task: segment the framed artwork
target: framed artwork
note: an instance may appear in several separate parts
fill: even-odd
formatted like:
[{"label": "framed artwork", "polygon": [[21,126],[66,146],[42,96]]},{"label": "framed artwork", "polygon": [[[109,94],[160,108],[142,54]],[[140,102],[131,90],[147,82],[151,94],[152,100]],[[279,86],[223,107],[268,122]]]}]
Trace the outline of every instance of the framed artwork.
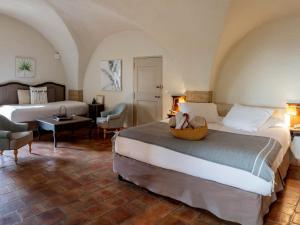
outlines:
[{"label": "framed artwork", "polygon": [[15,61],[15,74],[17,78],[31,78],[35,76],[36,64],[35,59],[31,57],[28,57],[16,56]]},{"label": "framed artwork", "polygon": [[97,95],[96,98],[96,103],[99,104],[104,104],[104,95]]},{"label": "framed artwork", "polygon": [[121,61],[120,59],[117,59],[113,60],[104,60],[100,62],[100,74],[101,90],[108,91],[121,91],[121,80],[122,82],[121,76],[121,72],[122,68]]}]

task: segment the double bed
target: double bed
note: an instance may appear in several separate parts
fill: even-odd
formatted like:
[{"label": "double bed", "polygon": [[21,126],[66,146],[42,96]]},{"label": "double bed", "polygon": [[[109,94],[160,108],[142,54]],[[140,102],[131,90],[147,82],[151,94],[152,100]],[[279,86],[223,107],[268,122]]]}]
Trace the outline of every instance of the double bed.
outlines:
[{"label": "double bed", "polygon": [[[30,85],[17,82],[8,82],[10,83],[0,84],[0,114],[15,122],[30,122],[34,123],[38,119],[47,118],[53,115],[58,113],[61,106],[65,106],[67,111],[68,115],[87,115],[88,111],[88,107],[86,103],[77,101],[66,101],[65,94],[65,86],[63,85],[51,82],[48,82],[35,85]],[[30,86],[37,87],[47,87],[47,92],[48,104],[18,104],[18,99],[17,90],[28,90]]]},{"label": "double bed", "polygon": [[[240,131],[226,127],[220,123],[208,123],[209,133],[207,140],[198,145],[212,145],[211,150],[218,148],[225,152],[221,161],[208,159],[202,156],[198,157],[194,154],[191,141],[177,140],[168,133],[168,125],[163,121],[121,131],[114,141],[114,159],[113,168],[121,177],[151,191],[183,202],[191,206],[208,210],[220,218],[246,225],[262,225],[264,215],[268,212],[270,204],[276,200],[276,193],[284,188],[284,180],[289,164],[289,158],[290,134],[288,128],[284,126],[265,127],[254,133]],[[255,160],[249,162],[245,158],[249,143],[254,146],[261,141],[265,141],[255,154]],[[232,154],[235,158],[238,154],[241,160],[236,160],[236,166],[225,162],[231,160],[229,146],[235,147],[238,140],[248,140],[248,144],[240,143],[240,149]],[[260,175],[263,170],[263,161],[273,154],[272,161],[267,162],[271,175],[267,178]],[[258,173],[244,169],[245,164],[256,164]],[[220,141],[215,139],[209,143],[209,139],[214,136],[220,137]],[[270,149],[269,155],[265,149],[267,145]],[[225,140],[235,140],[230,142]],[[212,153],[208,151],[208,156]]]}]

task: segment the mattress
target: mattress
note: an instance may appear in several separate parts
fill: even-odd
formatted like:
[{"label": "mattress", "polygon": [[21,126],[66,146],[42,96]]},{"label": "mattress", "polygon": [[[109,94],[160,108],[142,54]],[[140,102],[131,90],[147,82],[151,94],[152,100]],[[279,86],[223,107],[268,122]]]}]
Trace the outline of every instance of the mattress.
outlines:
[{"label": "mattress", "polygon": [[[212,162],[177,152],[171,150],[160,146],[145,143],[132,139],[121,137],[117,137],[115,143],[115,152],[119,154],[145,163],[163,168],[172,170],[219,183],[234,187],[251,192],[266,196],[270,196],[273,191],[273,182],[269,182],[248,172],[228,166]],[[209,129],[248,135],[254,135],[268,137],[272,137],[280,143],[282,147],[271,168],[276,171],[288,149],[290,144],[290,136],[289,129],[284,126],[260,129],[258,132],[254,133],[243,132],[228,128],[218,123],[208,123]]]},{"label": "mattress", "polygon": [[85,102],[71,101],[61,101],[57,102],[53,102],[45,104],[33,104],[35,105],[30,104],[26,105],[6,105],[0,106],[0,114],[15,122],[27,122],[34,121],[37,119],[47,118],[53,115],[58,113],[61,106],[65,106],[67,110],[67,115],[86,115],[88,112],[88,106]]}]

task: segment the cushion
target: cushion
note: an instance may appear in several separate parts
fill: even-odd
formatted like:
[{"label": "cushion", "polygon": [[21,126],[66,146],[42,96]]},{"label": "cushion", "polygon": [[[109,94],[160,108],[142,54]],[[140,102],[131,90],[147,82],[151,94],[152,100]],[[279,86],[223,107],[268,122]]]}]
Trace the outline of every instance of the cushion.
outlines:
[{"label": "cushion", "polygon": [[200,116],[205,118],[205,120],[209,123],[215,123],[220,121],[220,118],[218,114],[216,104],[212,103],[196,103],[187,102],[183,103],[179,103],[179,108],[181,112],[189,114],[191,119],[196,116]]},{"label": "cushion", "polygon": [[108,128],[108,124],[107,117],[97,117],[96,122],[98,126],[99,127],[104,128]]},{"label": "cushion", "polygon": [[267,120],[271,117],[274,110],[273,109],[256,107],[243,106],[241,105],[235,104],[223,120],[223,124],[228,127],[240,130],[251,132],[255,132],[266,123]]},{"label": "cushion", "polygon": [[20,90],[17,90],[18,99],[18,103],[21,104],[29,104],[31,103],[30,96],[30,90],[24,90],[18,89]]},{"label": "cushion", "polygon": [[23,131],[25,132],[20,132],[12,133],[10,140],[10,148],[13,149],[18,149],[28,144],[33,141],[33,132],[31,131]]},{"label": "cushion", "polygon": [[31,103],[32,104],[44,104],[48,103],[47,94],[47,87],[30,87]]}]

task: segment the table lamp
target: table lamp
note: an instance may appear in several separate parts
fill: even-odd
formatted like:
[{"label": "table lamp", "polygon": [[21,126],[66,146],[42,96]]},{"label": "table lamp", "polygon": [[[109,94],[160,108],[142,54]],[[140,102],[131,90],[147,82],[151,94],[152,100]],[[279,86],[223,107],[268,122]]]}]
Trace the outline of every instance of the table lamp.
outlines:
[{"label": "table lamp", "polygon": [[296,128],[300,128],[300,123],[298,115],[298,109],[300,105],[300,103],[288,102],[287,104],[286,111],[287,119],[287,123],[288,123],[290,127]]}]

